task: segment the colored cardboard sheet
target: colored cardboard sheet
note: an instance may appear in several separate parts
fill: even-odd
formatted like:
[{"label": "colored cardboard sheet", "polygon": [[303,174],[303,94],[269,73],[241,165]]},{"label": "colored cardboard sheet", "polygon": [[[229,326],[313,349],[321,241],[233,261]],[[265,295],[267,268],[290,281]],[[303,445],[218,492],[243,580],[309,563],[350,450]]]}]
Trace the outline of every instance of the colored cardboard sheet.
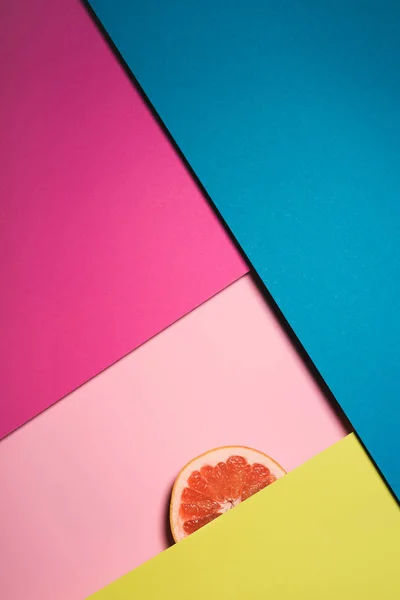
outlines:
[{"label": "colored cardboard sheet", "polygon": [[[171,487],[178,472],[192,458],[211,448],[222,445],[242,444],[263,450],[291,471],[343,437],[346,431],[319,390],[249,277],[247,275],[146,343],[0,443],[0,598],[10,600],[81,600],[166,549],[170,543],[168,532],[168,506]],[[163,598],[162,594],[146,594],[142,597]]]},{"label": "colored cardboard sheet", "polygon": [[311,600],[353,600],[357,598],[391,600],[400,596],[400,581],[398,575],[398,560],[400,548],[400,518],[397,504],[363,450],[355,436],[351,434],[272,486],[161,555],[92,596],[92,600],[117,600],[161,598],[179,600],[184,598],[219,600],[260,600],[265,598]]},{"label": "colored cardboard sheet", "polygon": [[400,3],[396,0],[307,0],[302,2],[262,0],[243,2],[189,2],[185,0],[134,2],[127,0],[89,0],[94,10],[265,284],[395,492],[400,494],[400,454],[398,389],[400,321],[398,317],[400,286],[400,149]]},{"label": "colored cardboard sheet", "polygon": [[0,17],[1,144],[0,221],[0,438],[9,433],[244,274],[248,270],[222,227],[105,42],[79,0],[17,0],[1,4]]}]

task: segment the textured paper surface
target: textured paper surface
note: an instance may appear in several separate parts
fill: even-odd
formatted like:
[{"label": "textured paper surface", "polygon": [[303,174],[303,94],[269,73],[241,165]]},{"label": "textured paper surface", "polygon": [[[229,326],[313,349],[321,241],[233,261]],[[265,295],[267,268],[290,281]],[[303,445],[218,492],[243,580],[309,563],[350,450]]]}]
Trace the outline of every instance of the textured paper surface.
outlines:
[{"label": "textured paper surface", "polygon": [[201,181],[374,458],[395,491],[400,495],[400,404],[398,400],[399,346],[400,247],[399,236],[400,210],[400,3],[396,0],[315,0],[295,1],[250,0],[246,2],[188,2],[184,0],[133,2],[129,0],[90,0],[92,6]]},{"label": "textured paper surface", "polygon": [[248,445],[265,451],[290,471],[340,439],[345,432],[247,275],[170,327],[0,443],[0,598],[8,600],[81,600],[167,548],[167,509],[172,484],[178,472],[190,459],[213,447],[232,444]]},{"label": "textured paper surface", "polygon": [[0,154],[1,170],[0,193],[0,438],[19,426],[248,271],[208,206],[78,0],[15,0],[4,3],[0,10],[1,97],[0,102]]},{"label": "textured paper surface", "polygon": [[90,598],[94,600],[168,599],[219,600],[263,600],[270,597],[279,600],[353,600],[357,598],[391,600],[400,596],[400,580],[398,576],[398,560],[400,548],[400,518],[397,504],[359,444],[355,436],[351,434],[280,481],[177,545]]}]

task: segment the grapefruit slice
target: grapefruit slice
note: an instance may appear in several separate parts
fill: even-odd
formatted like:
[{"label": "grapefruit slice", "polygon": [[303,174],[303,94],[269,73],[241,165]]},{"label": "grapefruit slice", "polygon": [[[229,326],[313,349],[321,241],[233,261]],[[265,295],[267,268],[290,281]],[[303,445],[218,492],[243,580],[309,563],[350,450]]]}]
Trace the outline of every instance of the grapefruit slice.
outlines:
[{"label": "grapefruit slice", "polygon": [[211,450],[190,461],[180,472],[172,490],[170,510],[170,522],[171,530],[174,540],[178,542],[202,527],[286,474],[283,468],[271,458],[265,454],[254,449],[242,446],[227,446]]}]

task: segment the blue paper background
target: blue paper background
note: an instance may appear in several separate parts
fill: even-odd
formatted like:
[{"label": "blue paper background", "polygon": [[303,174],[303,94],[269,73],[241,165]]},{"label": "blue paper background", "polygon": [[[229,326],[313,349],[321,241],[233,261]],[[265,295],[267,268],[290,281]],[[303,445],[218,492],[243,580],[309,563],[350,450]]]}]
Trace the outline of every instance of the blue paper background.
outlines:
[{"label": "blue paper background", "polygon": [[400,2],[363,0],[246,1],[132,0],[91,0],[91,5],[254,266],[395,492],[400,495],[399,389],[400,195]]}]

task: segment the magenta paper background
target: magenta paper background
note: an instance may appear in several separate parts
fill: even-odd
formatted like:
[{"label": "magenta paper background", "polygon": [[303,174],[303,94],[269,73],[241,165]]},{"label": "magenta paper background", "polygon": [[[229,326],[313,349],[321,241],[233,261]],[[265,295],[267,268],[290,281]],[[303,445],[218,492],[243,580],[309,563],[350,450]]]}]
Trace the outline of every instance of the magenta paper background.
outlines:
[{"label": "magenta paper background", "polygon": [[248,271],[208,206],[78,0],[15,0],[3,3],[0,18],[0,129],[1,195],[0,210],[0,437],[5,435],[95,375]]},{"label": "magenta paper background", "polygon": [[9,600],[80,600],[166,548],[167,504],[171,485],[180,468],[191,458],[215,446],[237,444],[253,446],[268,453],[288,470],[293,469],[341,438],[345,432],[248,276],[234,284],[74,392],[66,399],[0,443],[0,478],[1,500],[0,525],[0,597]]}]

